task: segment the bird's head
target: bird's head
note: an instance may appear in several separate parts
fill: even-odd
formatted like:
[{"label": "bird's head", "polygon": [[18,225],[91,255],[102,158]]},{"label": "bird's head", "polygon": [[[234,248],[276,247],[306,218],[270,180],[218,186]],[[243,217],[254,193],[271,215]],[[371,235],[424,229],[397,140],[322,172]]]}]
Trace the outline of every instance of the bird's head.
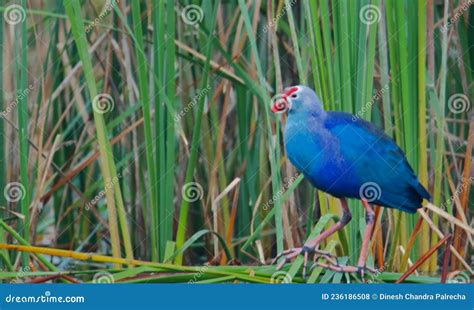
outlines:
[{"label": "bird's head", "polygon": [[296,85],[284,89],[282,93],[275,96],[272,100],[271,112],[280,114],[286,112],[290,113],[301,112],[311,112],[322,113],[322,107],[319,99],[314,91],[310,88],[306,86],[302,85]]}]

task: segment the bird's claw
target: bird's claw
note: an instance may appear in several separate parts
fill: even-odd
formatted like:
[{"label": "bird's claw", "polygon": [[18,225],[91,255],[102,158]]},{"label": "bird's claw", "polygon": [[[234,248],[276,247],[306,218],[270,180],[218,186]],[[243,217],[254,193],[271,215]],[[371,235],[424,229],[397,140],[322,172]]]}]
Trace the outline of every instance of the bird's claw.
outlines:
[{"label": "bird's claw", "polygon": [[295,248],[294,248],[284,251],[278,255],[272,260],[272,264],[273,264],[279,260],[281,258],[285,258],[279,262],[276,267],[277,270],[280,270],[284,265],[292,260],[298,256],[302,254],[304,256],[303,267],[303,279],[305,276],[305,271],[309,254],[314,252],[314,248],[313,250],[312,248],[306,246]]},{"label": "bird's claw", "polygon": [[339,264],[336,259],[336,262],[334,263],[327,264],[316,261],[311,267],[311,270],[315,268],[315,267],[319,267],[330,270],[338,272],[349,273],[355,273],[361,276],[363,280],[366,272],[372,274],[377,274],[377,271],[373,268],[366,266],[357,266],[343,265]]},{"label": "bird's claw", "polygon": [[338,258],[337,256],[327,251],[315,250],[314,253],[313,263],[314,263],[320,258],[325,258],[326,260],[332,264],[337,265],[339,265]]},{"label": "bird's claw", "polygon": [[302,274],[305,279],[307,266],[308,258],[310,254],[314,254],[313,261],[317,261],[319,258],[323,257],[331,263],[338,264],[337,260],[337,256],[334,255],[329,252],[320,250],[315,247],[302,246],[304,247],[292,248],[284,251],[278,255],[272,260],[272,264],[275,264],[281,257],[285,258],[279,262],[276,267],[277,270],[280,270],[284,265],[300,255],[303,255],[304,259],[303,260],[303,267]]},{"label": "bird's claw", "polygon": [[[302,275],[304,279],[306,277],[306,273],[308,258],[310,254],[314,254],[312,267],[310,267],[310,271],[316,267],[320,267],[326,269],[338,272],[349,273],[356,273],[364,280],[366,272],[370,274],[377,274],[377,270],[373,268],[363,265],[358,266],[344,265],[340,264],[337,256],[329,252],[320,250],[315,247],[313,248],[306,246],[302,247],[294,248],[284,251],[278,255],[272,260],[272,264],[274,264],[281,258],[285,258],[277,264],[276,269],[280,270],[284,265],[300,255],[304,255]],[[328,263],[323,263],[318,260],[323,257]]]},{"label": "bird's claw", "polygon": [[363,265],[365,266],[358,266],[357,268],[357,272],[360,276],[363,281],[365,282],[365,276],[366,272],[372,276],[376,275],[378,273],[376,269],[370,267]]},{"label": "bird's claw", "polygon": [[276,263],[280,258],[285,258],[277,264],[276,269],[279,270],[288,262],[289,262],[303,252],[303,248],[298,247],[300,248],[294,248],[286,250],[277,255],[272,261],[271,263],[272,265]]}]

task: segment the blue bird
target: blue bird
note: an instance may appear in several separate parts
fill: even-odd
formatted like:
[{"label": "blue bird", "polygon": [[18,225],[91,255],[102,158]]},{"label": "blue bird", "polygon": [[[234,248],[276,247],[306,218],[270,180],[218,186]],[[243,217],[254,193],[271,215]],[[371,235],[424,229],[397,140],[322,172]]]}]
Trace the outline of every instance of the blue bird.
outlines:
[{"label": "blue bird", "polygon": [[[335,271],[356,272],[363,274],[364,270],[370,270],[365,265],[370,237],[374,224],[374,213],[370,203],[411,213],[422,207],[423,199],[430,200],[430,195],[420,182],[407,161],[403,152],[393,140],[372,124],[354,115],[341,112],[325,112],[315,91],[305,86],[300,85],[286,88],[270,108],[273,113],[287,113],[288,116],[284,130],[284,141],[287,158],[305,177],[310,183],[318,189],[340,199],[343,213],[338,222],[315,238],[306,242],[302,247],[288,250],[280,254],[275,260],[281,257],[286,258],[278,265],[279,269],[287,262],[300,254],[304,255],[304,272],[309,254],[318,254],[326,257],[331,264],[323,265]],[[366,229],[357,266],[340,266],[330,258],[328,254],[318,250],[318,245],[329,236],[341,229],[351,220],[351,214],[347,205],[346,198],[360,199],[366,211]]]}]

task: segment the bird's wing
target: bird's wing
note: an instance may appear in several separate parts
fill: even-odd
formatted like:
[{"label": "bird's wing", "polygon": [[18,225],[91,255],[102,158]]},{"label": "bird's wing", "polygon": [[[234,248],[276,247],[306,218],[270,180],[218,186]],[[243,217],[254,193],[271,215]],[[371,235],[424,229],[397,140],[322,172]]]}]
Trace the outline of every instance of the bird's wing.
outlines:
[{"label": "bird's wing", "polygon": [[386,175],[387,171],[380,171],[380,168],[398,170],[402,167],[408,171],[403,171],[406,175],[411,177],[415,176],[413,171],[407,161],[403,152],[393,140],[382,131],[372,124],[359,118],[355,118],[350,114],[338,112],[333,112],[329,114],[329,118],[326,122],[326,127],[339,141],[341,146],[345,146],[341,150],[345,159],[356,165],[372,167],[374,169],[367,169],[363,171],[368,172],[370,171],[376,174]]},{"label": "bird's wing", "polygon": [[[339,142],[341,146],[340,151],[342,156],[347,163],[351,165],[351,169],[355,175],[353,177],[358,178],[361,184],[371,182],[375,183],[382,188],[385,193],[382,197],[391,202],[402,204],[406,200],[413,201],[414,204],[418,204],[420,197],[429,199],[429,195],[426,191],[420,184],[413,170],[410,166],[403,152],[393,140],[382,131],[372,124],[361,119],[345,113],[334,112],[329,114],[328,120],[326,122],[326,127]],[[396,196],[400,201],[394,201]]]}]

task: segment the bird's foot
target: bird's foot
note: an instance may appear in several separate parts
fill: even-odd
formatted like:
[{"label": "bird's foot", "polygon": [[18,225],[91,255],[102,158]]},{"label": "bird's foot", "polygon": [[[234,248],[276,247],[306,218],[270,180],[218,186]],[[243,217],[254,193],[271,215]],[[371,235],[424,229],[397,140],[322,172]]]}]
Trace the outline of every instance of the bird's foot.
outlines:
[{"label": "bird's foot", "polygon": [[279,262],[276,267],[277,270],[281,269],[287,262],[289,262],[296,257],[301,254],[303,254],[303,248],[305,247],[299,247],[295,248],[292,248],[284,251],[279,254],[273,259],[271,263],[272,265],[276,263],[280,258],[285,258]]},{"label": "bird's foot", "polygon": [[317,250],[315,250],[315,254],[313,259],[313,263],[314,263],[319,260],[317,259],[323,258],[331,264],[335,265],[339,265],[338,257],[335,255],[327,251]]},{"label": "bird's foot", "polygon": [[278,255],[272,260],[272,264],[274,264],[281,258],[285,258],[279,262],[276,267],[277,270],[281,269],[285,264],[291,261],[300,255],[303,255],[303,278],[305,278],[308,259],[310,254],[314,254],[313,261],[317,261],[319,258],[323,257],[327,260],[332,264],[338,264],[337,257],[329,252],[320,250],[315,247],[304,246],[290,249],[284,251]]},{"label": "bird's foot", "polygon": [[373,268],[369,267],[365,265],[361,265],[363,266],[357,266],[357,272],[360,276],[362,280],[362,281],[366,282],[365,277],[366,273],[371,275],[373,278],[373,276],[378,274],[377,270]]},{"label": "bird's foot", "polygon": [[322,263],[318,261],[314,262],[310,269],[314,269],[315,267],[319,267],[330,270],[338,272],[349,273],[355,273],[359,275],[360,275],[361,279],[364,279],[365,277],[366,272],[372,275],[378,274],[376,269],[366,266],[358,266],[342,265],[338,264],[336,259],[336,263]]}]

